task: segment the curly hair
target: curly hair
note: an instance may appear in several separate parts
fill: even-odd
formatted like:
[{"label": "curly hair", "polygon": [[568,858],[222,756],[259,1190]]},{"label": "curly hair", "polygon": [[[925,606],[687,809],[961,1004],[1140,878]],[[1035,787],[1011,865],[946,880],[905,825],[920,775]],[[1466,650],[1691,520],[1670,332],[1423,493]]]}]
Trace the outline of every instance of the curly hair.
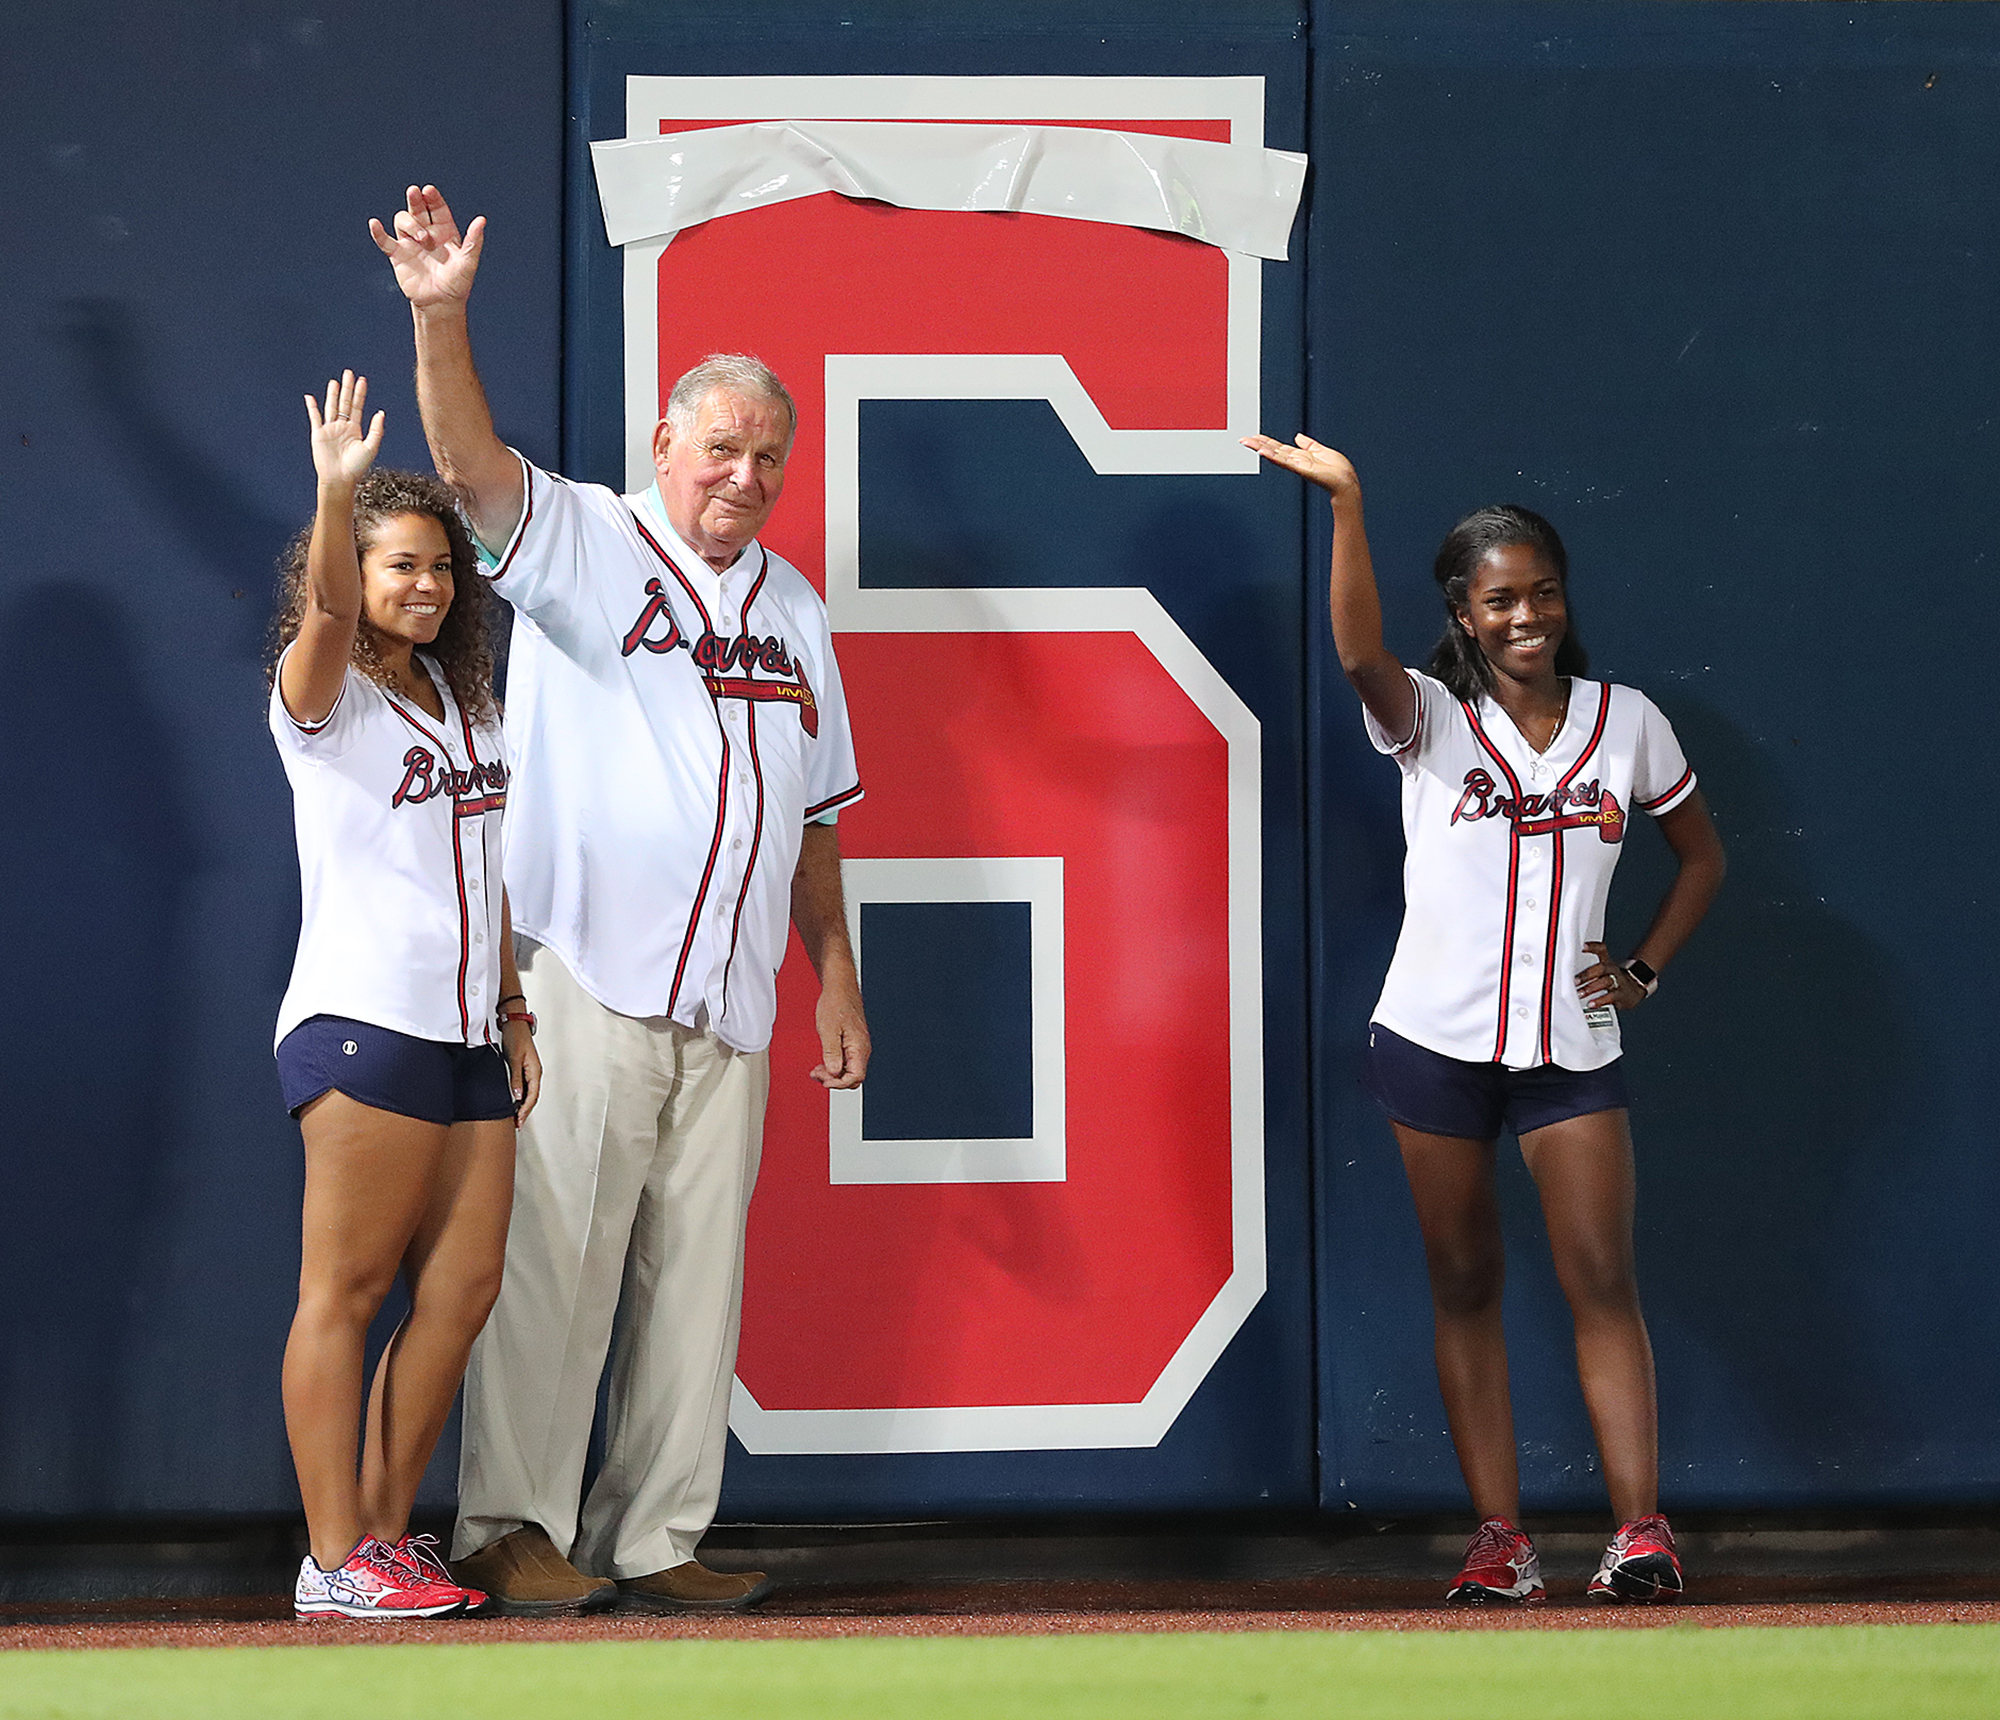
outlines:
[{"label": "curly hair", "polygon": [[[454,593],[436,639],[422,650],[442,671],[460,708],[475,722],[492,718],[497,710],[492,688],[495,663],[493,632],[494,601],[477,568],[477,554],[451,489],[438,478],[407,471],[372,469],[355,488],[354,511],[357,556],[365,551],[381,522],[409,513],[435,518],[446,534],[450,550]],[[278,562],[278,592],[266,660],[267,684],[275,680],[279,656],[298,634],[309,594],[307,559],[313,528],[310,522],[289,544]],[[364,614],[356,631],[351,658],[354,667],[377,685],[390,686],[389,672],[379,652],[379,634]]]}]

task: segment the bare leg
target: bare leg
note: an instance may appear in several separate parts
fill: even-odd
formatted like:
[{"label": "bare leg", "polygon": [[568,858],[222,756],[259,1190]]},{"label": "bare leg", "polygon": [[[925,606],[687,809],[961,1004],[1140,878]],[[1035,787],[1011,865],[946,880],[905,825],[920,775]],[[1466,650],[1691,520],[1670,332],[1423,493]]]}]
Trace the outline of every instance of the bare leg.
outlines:
[{"label": "bare leg", "polygon": [[403,1538],[414,1498],[465,1371],[468,1354],[499,1292],[512,1194],[516,1130],[512,1119],[452,1125],[423,1216],[403,1260],[412,1309],[383,1353],[369,1398],[360,1478],[360,1509],[364,1530],[391,1544]]},{"label": "bare leg", "polygon": [[1394,1123],[1424,1242],[1434,1310],[1434,1345],[1440,1388],[1462,1472],[1479,1517],[1500,1516],[1518,1522],[1519,1484],[1501,1305],[1505,1263],[1494,1184],[1495,1143],[1425,1133]]},{"label": "bare leg", "polygon": [[335,1091],[310,1104],[301,1118],[306,1168],[299,1298],[284,1357],[283,1388],[286,1422],[316,1562],[328,1570],[342,1563],[364,1532],[356,1479],[356,1446],[360,1420],[366,1334],[424,1213],[436,1163],[446,1144],[446,1128],[369,1107]]},{"label": "bare leg", "polygon": [[1556,1270],[1573,1315],[1579,1377],[1604,1468],[1612,1508],[1621,1523],[1657,1510],[1658,1460],[1656,1393],[1652,1353],[1637,1293],[1633,1236],[1635,1172],[1626,1111],[1617,1109],[1570,1119],[1522,1136],[1522,1153],[1539,1188]]}]

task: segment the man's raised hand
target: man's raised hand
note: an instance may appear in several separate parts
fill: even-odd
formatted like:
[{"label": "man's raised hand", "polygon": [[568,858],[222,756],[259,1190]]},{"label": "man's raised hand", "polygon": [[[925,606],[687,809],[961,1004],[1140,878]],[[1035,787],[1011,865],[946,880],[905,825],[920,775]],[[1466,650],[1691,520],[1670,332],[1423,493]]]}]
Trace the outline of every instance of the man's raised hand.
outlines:
[{"label": "man's raised hand", "polygon": [[329,381],[324,410],[311,394],[304,396],[312,427],[311,442],[317,476],[321,483],[342,485],[351,489],[372,466],[384,435],[385,414],[379,410],[363,433],[368,381],[347,369],[338,381]]},{"label": "man's raised hand", "polygon": [[436,186],[408,187],[406,209],[395,216],[393,235],[372,217],[369,229],[376,244],[392,262],[399,287],[415,309],[464,304],[469,297],[483,244],[485,217],[475,217],[463,236]]}]

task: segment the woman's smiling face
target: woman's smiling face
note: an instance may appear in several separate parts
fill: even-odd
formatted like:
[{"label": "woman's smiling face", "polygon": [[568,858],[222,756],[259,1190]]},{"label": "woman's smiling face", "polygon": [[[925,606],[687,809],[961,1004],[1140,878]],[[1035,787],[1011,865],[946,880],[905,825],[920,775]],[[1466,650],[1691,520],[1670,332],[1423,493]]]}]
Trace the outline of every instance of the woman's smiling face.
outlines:
[{"label": "woman's smiling face", "polygon": [[443,525],[430,514],[412,512],[393,515],[379,522],[361,552],[364,615],[379,633],[414,646],[433,643],[454,597],[451,546]]},{"label": "woman's smiling face", "polygon": [[1495,671],[1518,681],[1531,681],[1553,672],[1556,652],[1567,632],[1567,611],[1563,584],[1545,558],[1532,545],[1505,544],[1488,552],[1480,561],[1458,617]]}]

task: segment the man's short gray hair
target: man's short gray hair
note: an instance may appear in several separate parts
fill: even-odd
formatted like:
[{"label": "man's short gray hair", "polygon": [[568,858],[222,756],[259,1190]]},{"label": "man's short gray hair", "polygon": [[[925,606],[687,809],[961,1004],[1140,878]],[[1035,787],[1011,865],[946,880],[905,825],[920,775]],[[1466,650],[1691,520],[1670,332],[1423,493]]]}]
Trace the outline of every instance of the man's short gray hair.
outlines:
[{"label": "man's short gray hair", "polygon": [[710,354],[682,375],[673,385],[664,414],[676,438],[692,435],[699,407],[718,389],[783,405],[787,416],[787,447],[797,431],[797,408],[784,384],[768,366],[752,355],[737,353]]}]

